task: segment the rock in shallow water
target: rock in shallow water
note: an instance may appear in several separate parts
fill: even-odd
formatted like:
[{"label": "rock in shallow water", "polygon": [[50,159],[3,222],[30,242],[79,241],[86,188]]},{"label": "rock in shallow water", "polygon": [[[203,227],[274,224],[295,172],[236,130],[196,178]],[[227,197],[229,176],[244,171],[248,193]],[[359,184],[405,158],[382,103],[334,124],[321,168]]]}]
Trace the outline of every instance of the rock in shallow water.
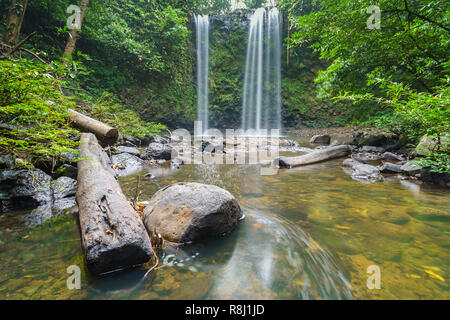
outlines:
[{"label": "rock in shallow water", "polygon": [[331,140],[331,137],[328,135],[316,135],[312,137],[310,141],[311,144],[316,144],[329,145]]},{"label": "rock in shallow water", "polygon": [[0,172],[0,207],[3,212],[7,212],[9,211],[36,208],[43,205],[51,204],[52,200],[51,189],[50,185],[51,177],[39,169],[32,170],[34,171],[24,170],[15,171],[9,170]]},{"label": "rock in shallow water", "polygon": [[151,143],[146,149],[141,152],[140,157],[145,160],[150,160],[155,159],[157,160],[162,159],[167,160],[171,160],[172,156],[172,152],[173,148],[171,146],[158,143]]},{"label": "rock in shallow water", "polygon": [[160,190],[153,196],[143,214],[144,223],[147,229],[151,232],[156,230],[166,240],[178,243],[187,243],[209,238],[218,237],[229,233],[235,229],[243,216],[238,201],[228,191],[213,185],[208,185],[196,183],[178,183],[180,184],[171,185]]},{"label": "rock in shallow water", "polygon": [[121,177],[130,175],[142,170],[144,164],[143,160],[131,154],[127,153],[122,153],[117,155],[113,155],[111,158],[112,166],[115,171],[117,175]]},{"label": "rock in shallow water", "polygon": [[123,153],[127,153],[135,156],[139,156],[140,152],[137,148],[124,146],[117,146],[112,149],[120,154]]}]

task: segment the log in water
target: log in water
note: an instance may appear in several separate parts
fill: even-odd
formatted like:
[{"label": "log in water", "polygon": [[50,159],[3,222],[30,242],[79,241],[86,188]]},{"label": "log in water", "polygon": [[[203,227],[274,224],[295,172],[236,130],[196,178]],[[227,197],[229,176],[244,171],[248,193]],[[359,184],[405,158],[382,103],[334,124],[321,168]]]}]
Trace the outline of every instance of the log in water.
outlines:
[{"label": "log in water", "polygon": [[274,160],[273,165],[282,168],[289,168],[306,165],[312,164],[333,159],[346,156],[350,154],[352,149],[347,145],[340,145],[342,146],[331,147],[324,149],[318,150],[308,154],[297,157],[281,157]]},{"label": "log in water", "polygon": [[118,183],[111,171],[109,159],[99,144],[95,136],[90,133],[83,133],[81,137],[80,156],[83,160],[78,161],[78,187],[76,198],[78,204],[82,243],[85,253],[88,268],[95,274],[100,274],[145,263],[150,259],[152,252],[150,240],[142,221],[138,214],[129,204]]}]

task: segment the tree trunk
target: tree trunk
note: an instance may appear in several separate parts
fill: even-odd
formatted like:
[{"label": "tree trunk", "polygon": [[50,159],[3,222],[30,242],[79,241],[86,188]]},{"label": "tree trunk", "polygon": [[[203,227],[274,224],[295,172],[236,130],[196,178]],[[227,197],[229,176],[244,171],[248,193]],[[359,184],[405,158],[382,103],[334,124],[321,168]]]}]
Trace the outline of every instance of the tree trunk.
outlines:
[{"label": "tree trunk", "polygon": [[315,151],[311,153],[297,157],[282,157],[275,159],[273,164],[281,168],[289,168],[306,165],[312,164],[332,159],[346,156],[351,153],[350,147],[347,145],[340,145],[342,146],[331,147],[324,149]]},{"label": "tree trunk", "polygon": [[[76,29],[72,29],[70,33],[70,35],[65,48],[63,56],[66,58],[73,55],[76,45],[77,39],[79,35],[78,30]],[[81,17],[80,20],[80,28],[81,28],[83,20],[85,16],[89,0],[80,0]]]},{"label": "tree trunk", "polygon": [[81,137],[80,158],[85,159],[78,162],[78,187],[76,198],[78,204],[82,243],[85,252],[87,267],[95,274],[100,274],[146,263],[152,257],[152,250],[149,237],[141,218],[131,206],[127,200],[114,176],[109,172],[110,166],[109,159],[93,134],[83,133]]},{"label": "tree trunk", "polygon": [[11,46],[15,46],[18,42],[23,21],[27,6],[27,0],[12,0],[12,2],[8,12],[6,27],[3,36],[3,42]]},{"label": "tree trunk", "polygon": [[84,115],[71,109],[67,110],[71,116],[70,119],[73,123],[80,131],[85,132],[93,133],[104,145],[113,145],[117,142],[119,137],[119,133],[118,129],[113,128],[108,125]]}]

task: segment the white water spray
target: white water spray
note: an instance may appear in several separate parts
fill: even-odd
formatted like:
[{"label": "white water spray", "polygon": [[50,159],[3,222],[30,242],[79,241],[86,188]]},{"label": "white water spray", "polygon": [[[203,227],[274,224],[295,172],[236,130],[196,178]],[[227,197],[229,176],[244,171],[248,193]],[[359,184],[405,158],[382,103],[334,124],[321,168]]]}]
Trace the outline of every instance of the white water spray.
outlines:
[{"label": "white water spray", "polygon": [[198,115],[197,120],[202,121],[203,133],[207,131],[209,126],[208,116],[209,102],[209,15],[197,15],[195,18],[196,27],[197,45],[197,113]]},{"label": "white water spray", "polygon": [[282,129],[281,120],[281,51],[280,18],[279,12],[277,8],[261,8],[256,10],[251,19],[249,32],[244,83],[243,96],[242,121],[241,125],[242,129],[246,131],[250,129],[255,130],[258,135],[264,129],[270,130],[273,129]]}]

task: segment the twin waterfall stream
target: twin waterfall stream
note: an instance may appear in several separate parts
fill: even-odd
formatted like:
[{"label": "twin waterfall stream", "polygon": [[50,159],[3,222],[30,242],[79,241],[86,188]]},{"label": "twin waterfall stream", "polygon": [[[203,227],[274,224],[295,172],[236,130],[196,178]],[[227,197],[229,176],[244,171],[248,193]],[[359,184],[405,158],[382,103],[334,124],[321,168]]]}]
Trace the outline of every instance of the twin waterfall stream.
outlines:
[{"label": "twin waterfall stream", "polygon": [[[267,129],[268,133],[272,129],[282,130],[281,119],[281,52],[280,15],[277,8],[259,8],[253,14],[250,21],[246,59],[245,74],[242,96],[242,112],[241,129],[251,135],[265,135],[262,130]],[[197,36],[197,111],[198,115],[197,120],[202,122],[204,134],[209,128],[209,35],[209,15],[197,15],[195,19]]]}]

